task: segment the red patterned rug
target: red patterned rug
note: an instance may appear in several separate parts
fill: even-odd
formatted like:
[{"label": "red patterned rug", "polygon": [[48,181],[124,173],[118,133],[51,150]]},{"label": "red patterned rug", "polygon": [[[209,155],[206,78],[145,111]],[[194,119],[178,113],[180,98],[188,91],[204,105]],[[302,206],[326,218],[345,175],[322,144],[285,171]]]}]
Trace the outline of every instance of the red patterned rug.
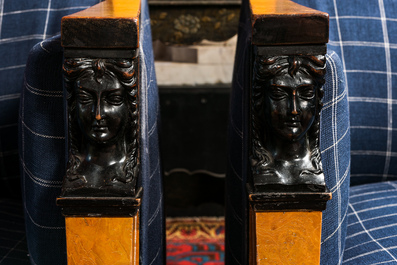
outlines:
[{"label": "red patterned rug", "polygon": [[167,265],[224,265],[224,232],[225,228],[224,223],[224,218],[204,217],[199,217],[195,218],[167,218],[166,225],[167,247]]}]

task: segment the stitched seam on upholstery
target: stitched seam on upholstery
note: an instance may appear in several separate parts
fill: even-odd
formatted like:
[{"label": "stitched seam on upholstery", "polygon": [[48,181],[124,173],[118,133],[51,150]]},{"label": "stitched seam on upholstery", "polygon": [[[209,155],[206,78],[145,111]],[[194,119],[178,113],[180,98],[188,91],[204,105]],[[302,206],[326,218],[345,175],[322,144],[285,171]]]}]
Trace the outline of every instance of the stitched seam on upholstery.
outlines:
[{"label": "stitched seam on upholstery", "polygon": [[28,35],[16,37],[0,39],[0,44],[10,43],[24,41],[28,40],[32,40],[36,39],[41,40],[42,38],[42,34],[34,34],[32,35]]},{"label": "stitched seam on upholstery", "polygon": [[[233,252],[230,248],[226,248],[226,251],[228,251],[236,262],[241,265],[240,261],[236,258]],[[231,242],[229,240],[229,236],[228,238],[227,236],[228,242]],[[229,244],[230,246],[230,243]]]},{"label": "stitched seam on upholstery", "polygon": [[14,251],[17,246],[23,241],[24,241],[25,237],[24,235],[22,238],[22,239],[17,242],[3,257],[0,261],[0,263],[7,258],[8,255],[13,251]]},{"label": "stitched seam on upholstery", "polygon": [[49,8],[51,9],[46,8],[28,9],[24,10],[12,11],[3,13],[3,16],[18,14],[28,13],[33,12],[41,12],[50,10],[51,11],[59,11],[76,10],[80,10],[89,8],[91,6],[76,6],[74,7],[55,8]]},{"label": "stitched seam on upholstery", "polygon": [[26,66],[26,64],[22,64],[24,65],[17,65],[5,67],[0,68],[0,71],[7,70],[15,69],[20,68],[22,68]]},{"label": "stitched seam on upholstery", "polygon": [[[234,217],[241,225],[243,224],[243,220],[242,219],[237,213],[238,212],[236,212],[234,207],[230,207],[228,208],[232,210],[232,213]],[[227,197],[227,202],[228,200],[229,205],[232,205],[229,199],[229,197]]]},{"label": "stitched seam on upholstery", "polygon": [[32,222],[32,223],[38,227],[39,227],[43,229],[61,230],[63,230],[66,228],[64,227],[53,227],[45,226],[41,225],[34,221],[28,210],[26,206],[26,204],[24,204],[25,211],[29,218]]},{"label": "stitched seam on upholstery", "polygon": [[[393,124],[393,112],[392,114],[393,108],[392,104],[390,101],[392,98],[392,81],[391,68],[392,70],[391,63],[391,57],[389,45],[389,41],[387,23],[385,19],[386,17],[385,9],[383,0],[378,0],[381,18],[383,35],[385,46],[385,57],[386,61],[387,79],[387,94],[388,104],[387,102],[388,110],[388,128],[392,128]],[[392,148],[392,131],[388,129],[387,138],[387,150],[383,175],[383,182],[388,178],[386,176],[389,170],[391,158],[390,155]]]},{"label": "stitched seam on upholstery", "polygon": [[160,199],[158,203],[157,207],[155,211],[148,221],[148,228],[156,218],[158,215],[160,211],[160,207],[162,204],[162,194],[160,194]]},{"label": "stitched seam on upholstery", "polygon": [[345,88],[341,94],[334,99],[333,99],[330,101],[324,104],[324,108],[323,106],[322,110],[329,109],[327,108],[331,107],[336,104],[343,100],[347,95],[347,89],[345,86]]},{"label": "stitched seam on upholstery", "polygon": [[337,183],[334,187],[332,187],[330,191],[333,193],[334,192],[339,189],[342,184],[346,179],[350,171],[351,162],[349,162],[349,164],[345,171],[343,176]]},{"label": "stitched seam on upholstery", "polygon": [[151,262],[150,265],[152,265],[157,258],[158,258],[161,248],[162,247],[160,247],[157,252],[156,255]]},{"label": "stitched seam on upholstery", "polygon": [[49,54],[52,53],[50,51],[45,48],[44,47],[43,43],[46,41],[42,41],[41,43],[40,41],[40,46],[43,50]]},{"label": "stitched seam on upholstery", "polygon": [[157,120],[156,120],[152,127],[152,129],[151,127],[148,133],[149,135],[149,138],[153,133],[155,130],[157,126]]},{"label": "stitched seam on upholstery", "polygon": [[229,152],[228,156],[230,168],[231,168],[234,174],[238,179],[242,181],[242,176],[240,176],[234,167],[232,162],[231,159],[230,154]]},{"label": "stitched seam on upholstery", "polygon": [[16,94],[12,94],[4,95],[0,96],[0,101],[3,101],[12,99],[16,99],[20,98],[20,93],[14,93]]},{"label": "stitched seam on upholstery", "polygon": [[51,181],[40,178],[33,175],[29,170],[22,159],[19,160],[21,160],[21,164],[24,170],[33,181],[38,184],[45,187],[54,188],[58,188],[62,186],[62,181]]},{"label": "stitched seam on upholstery", "polygon": [[[0,0],[0,37],[1,39],[2,32],[3,16],[4,16],[3,11],[4,13],[4,0]],[[1,259],[0,261],[1,263]]]},{"label": "stitched seam on upholstery", "polygon": [[61,96],[63,95],[63,91],[62,90],[58,91],[45,90],[36,88],[32,86],[29,84],[28,83],[26,80],[26,77],[24,81],[24,82],[26,86],[31,89],[39,92],[48,93],[60,94]]},{"label": "stitched seam on upholstery", "polygon": [[54,136],[46,135],[35,132],[30,128],[22,121],[21,120],[22,125],[27,128],[30,132],[37,136],[40,136],[41,137],[50,139],[63,140],[65,139],[65,137],[59,136]]},{"label": "stitched seam on upholstery", "polygon": [[[337,110],[338,105],[333,103],[332,108],[332,126],[332,135],[333,143],[336,143],[338,141],[338,137]],[[335,81],[336,73],[335,75],[336,66],[335,62],[332,57],[327,57],[330,63],[330,67],[333,81],[332,85],[333,89],[333,93],[332,97],[333,99],[337,97],[337,92],[339,88],[338,82]],[[339,167],[338,144],[335,144],[334,151],[335,173],[337,184],[340,180]],[[341,203],[342,199],[341,196],[341,192],[337,192],[337,201],[338,205],[337,209],[338,213],[338,223],[342,222]],[[338,235],[337,239],[338,243],[338,257],[340,258],[343,254],[342,249],[341,236],[341,231],[342,230],[338,229]]]},{"label": "stitched seam on upholstery", "polygon": [[348,211],[348,209],[347,206],[344,214],[342,218],[342,221],[339,223],[337,228],[325,239],[321,242],[321,244],[325,243],[327,241],[331,238],[332,238],[335,233],[339,230],[343,223],[346,218]]},{"label": "stitched seam on upholstery", "polygon": [[239,138],[243,138],[243,132],[238,128],[237,127],[234,122],[233,117],[230,116],[229,121],[230,119],[230,123],[235,132],[241,137]]},{"label": "stitched seam on upholstery", "polygon": [[30,89],[28,83],[27,86],[24,86],[28,89],[27,90],[33,94],[39,95],[39,96],[54,97],[63,97],[63,95],[49,95],[41,93],[36,92]]},{"label": "stitched seam on upholstery", "polygon": [[333,144],[322,151],[320,152],[323,154],[327,151],[333,148],[341,142],[339,141],[342,141],[349,131],[350,129],[348,126],[344,134]]},{"label": "stitched seam on upholstery", "polygon": [[156,166],[153,172],[152,173],[149,178],[151,181],[152,178],[158,170],[160,165],[160,158],[158,158]]}]

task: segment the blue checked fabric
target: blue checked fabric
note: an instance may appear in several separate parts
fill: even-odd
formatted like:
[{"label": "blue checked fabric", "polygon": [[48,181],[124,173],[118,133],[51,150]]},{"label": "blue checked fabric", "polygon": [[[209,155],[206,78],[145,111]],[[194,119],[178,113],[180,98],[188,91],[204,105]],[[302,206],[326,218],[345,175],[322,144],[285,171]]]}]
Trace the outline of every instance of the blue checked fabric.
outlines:
[{"label": "blue checked fabric", "polygon": [[[322,161],[327,185],[333,195],[333,199],[327,203],[327,208],[323,215],[321,263],[325,265],[340,264],[343,258],[343,252],[345,244],[350,176],[350,140],[349,115],[347,97],[348,93],[340,59],[335,52],[329,49],[326,56],[327,64],[326,83],[323,88],[325,92],[323,100],[324,105],[321,115],[321,128],[320,145],[322,156]],[[229,120],[228,145],[228,168],[226,180],[226,237],[225,242],[226,248],[225,259],[227,264],[248,264],[248,253],[247,238],[248,224],[247,209],[248,205],[245,187],[247,179],[248,151],[247,147],[248,133],[248,95],[250,86],[249,65],[249,59],[250,31],[251,27],[247,1],[245,1],[242,7],[237,48],[234,71]]]},{"label": "blue checked fabric", "polygon": [[79,11],[100,2],[100,0],[70,0],[66,1],[56,0],[0,0],[0,78],[1,82],[0,95],[0,191],[1,197],[7,197],[20,198],[20,180],[18,163],[19,159],[18,150],[18,111],[21,92],[24,82],[24,70],[29,51],[36,43],[52,36],[60,32],[60,21],[63,16]]},{"label": "blue checked fabric", "polygon": [[351,132],[351,185],[359,185],[351,187],[348,217],[348,223],[343,260],[343,264],[397,264],[397,224],[396,209],[397,149],[396,119],[397,115],[396,103],[397,95],[396,63],[392,60],[397,59],[397,2],[390,0],[371,0],[363,2],[355,1],[329,0],[298,0],[302,4],[329,13],[330,17],[330,46],[340,55],[349,93]]},{"label": "blue checked fabric", "polygon": [[30,50],[34,44],[60,32],[60,25],[61,17],[81,10],[99,2],[99,0],[72,0],[66,1],[42,0],[0,0],[0,119],[0,196],[1,200],[0,223],[0,264],[29,264],[28,259],[22,208],[21,197],[18,144],[18,114],[21,92],[24,85],[24,73],[26,61]]},{"label": "blue checked fabric", "polygon": [[329,13],[330,17],[330,36],[329,44],[338,54],[341,58],[349,93],[349,101],[351,116],[351,154],[352,158],[351,185],[391,180],[397,180],[397,124],[395,120],[397,116],[397,93],[395,88],[397,83],[397,66],[393,60],[397,58],[397,2],[392,0],[370,0],[365,2],[337,0],[297,0],[298,3]]},{"label": "blue checked fabric", "polygon": [[[25,83],[21,98],[20,119],[20,147],[22,183],[22,190],[24,197],[24,204],[27,239],[31,264],[66,264],[66,253],[64,219],[59,208],[55,204],[56,197],[59,196],[66,162],[65,120],[62,71],[63,53],[59,37],[55,37],[36,44],[30,54],[25,73]],[[141,168],[143,193],[140,224],[140,257],[143,264],[162,264],[165,257],[165,239],[161,166],[158,147],[158,131],[159,111],[157,87],[153,60],[151,36],[147,2],[143,1],[141,9],[139,61],[140,65],[139,73],[140,89],[140,114]]]},{"label": "blue checked fabric", "polygon": [[27,265],[29,264],[27,247],[25,231],[25,223],[22,208],[22,202],[18,201],[12,201],[8,199],[0,199],[0,260],[0,264],[19,265]]}]

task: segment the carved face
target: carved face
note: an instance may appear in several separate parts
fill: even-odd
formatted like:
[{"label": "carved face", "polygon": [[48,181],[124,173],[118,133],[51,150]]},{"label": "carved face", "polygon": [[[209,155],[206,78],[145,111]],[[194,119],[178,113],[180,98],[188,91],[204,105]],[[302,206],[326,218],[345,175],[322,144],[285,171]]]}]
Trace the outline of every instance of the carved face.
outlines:
[{"label": "carved face", "polygon": [[107,143],[115,141],[124,135],[124,130],[128,121],[129,110],[124,88],[119,81],[114,76],[105,75],[97,81],[94,76],[84,77],[76,81],[77,112],[77,119],[81,130],[88,140],[100,143]]},{"label": "carved face", "polygon": [[272,131],[276,136],[284,138],[287,140],[294,141],[300,140],[305,135],[315,119],[316,111],[316,88],[313,79],[305,73],[299,71],[294,75],[292,76],[286,73],[283,75],[278,75],[271,79],[269,85],[266,89],[265,98],[265,118]]}]

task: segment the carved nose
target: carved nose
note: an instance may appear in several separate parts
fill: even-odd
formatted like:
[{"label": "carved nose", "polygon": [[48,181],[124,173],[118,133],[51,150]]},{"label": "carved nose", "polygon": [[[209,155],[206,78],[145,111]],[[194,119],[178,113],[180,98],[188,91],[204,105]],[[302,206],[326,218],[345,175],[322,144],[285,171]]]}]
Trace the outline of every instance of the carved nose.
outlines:
[{"label": "carved nose", "polygon": [[102,119],[101,114],[101,108],[100,101],[98,100],[95,113],[95,119],[99,121],[100,120]]},{"label": "carved nose", "polygon": [[291,110],[291,114],[296,115],[298,114],[297,106],[296,91],[294,90],[292,95]]}]

